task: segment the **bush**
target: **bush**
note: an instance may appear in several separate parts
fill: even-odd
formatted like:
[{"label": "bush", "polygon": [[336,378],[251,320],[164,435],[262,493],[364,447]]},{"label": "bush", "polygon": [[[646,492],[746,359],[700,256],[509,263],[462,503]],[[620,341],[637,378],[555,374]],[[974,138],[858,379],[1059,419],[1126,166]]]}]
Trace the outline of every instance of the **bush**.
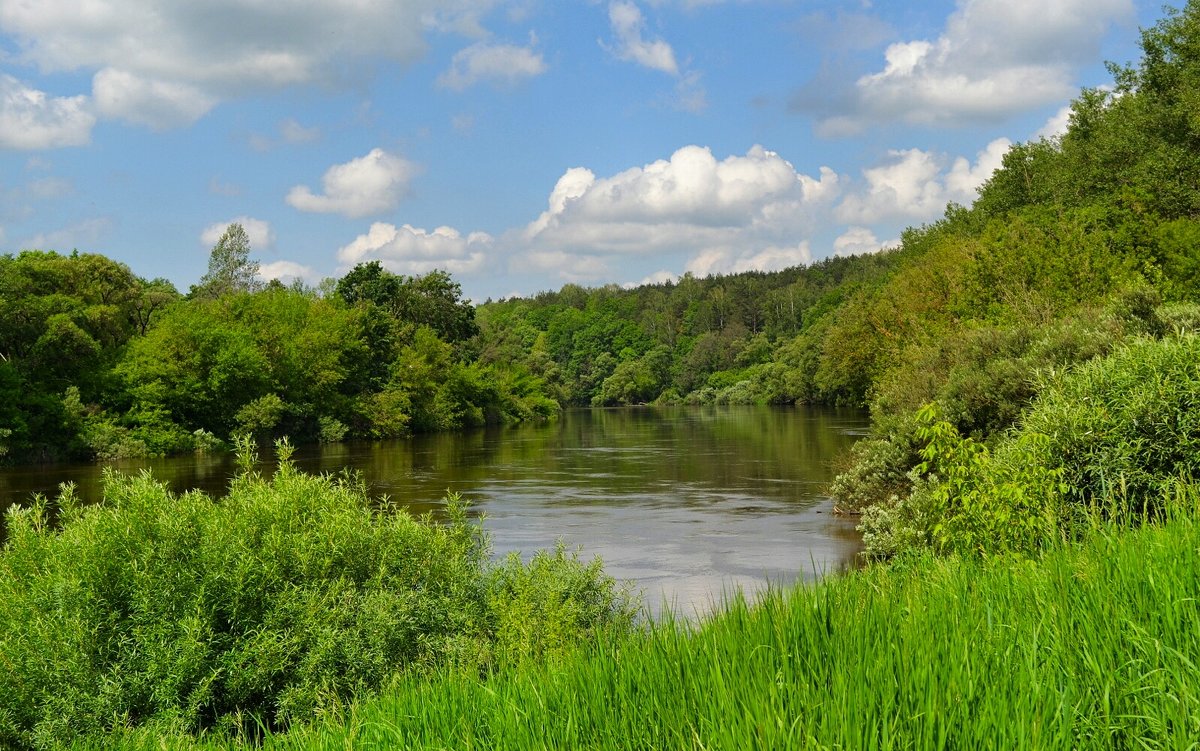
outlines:
[{"label": "bush", "polygon": [[1200,476],[1200,336],[1187,334],[1162,340],[1138,339],[1109,355],[1064,372],[1050,373],[1038,387],[1039,395],[1016,428],[991,450],[970,438],[963,438],[950,423],[937,420],[933,406],[922,411],[919,435],[924,460],[908,475],[913,491],[868,511],[863,520],[864,539],[873,554],[887,556],[926,546],[949,552],[988,554],[1037,550],[1053,535],[1075,535],[1077,524],[1100,512],[1131,521],[1156,516],[1179,482]]},{"label": "bush", "polygon": [[[938,415],[961,434],[994,447],[1019,420],[1048,380],[1038,374],[1064,372],[1076,365],[1108,354],[1132,333],[1150,326],[1143,320],[1166,320],[1166,309],[1150,307],[1154,300],[1147,291],[1135,289],[1118,297],[1107,310],[1084,310],[1075,316],[1046,324],[967,328],[932,342],[907,349],[900,363],[880,380],[873,404],[874,436],[853,446],[849,467],[839,474],[830,491],[844,509],[860,510],[881,502],[893,506],[912,490],[911,470],[921,462],[920,449],[927,444],[916,437],[920,405],[935,403]],[[1187,310],[1179,308],[1169,316],[1182,330],[1187,326]]]},{"label": "bush", "polygon": [[864,542],[872,556],[886,557],[929,546],[938,552],[968,555],[989,555],[1014,552],[1031,553],[1046,546],[1059,531],[1060,497],[1065,489],[1060,480],[1062,472],[1033,459],[1046,445],[1046,437],[1036,433],[1019,436],[994,455],[985,444],[960,435],[951,423],[937,419],[937,410],[931,405],[919,411],[917,436],[924,446],[920,452],[924,461],[911,470],[912,491],[906,496],[869,509],[863,519]]},{"label": "bush", "polygon": [[1186,334],[1161,340],[1138,339],[1108,357],[1085,364],[1069,372],[1050,374],[1039,398],[1023,421],[1022,433],[1042,433],[1049,439],[1037,459],[1046,465],[1062,467],[1071,498],[1078,503],[1089,503],[1117,492],[1131,500],[1150,502],[1160,497],[1181,476],[1200,476],[1200,335]]},{"label": "bush", "polygon": [[850,450],[849,466],[834,479],[829,492],[836,500],[839,510],[858,512],[877,504],[891,504],[908,495],[912,486],[911,469],[920,462],[919,446],[914,420],[908,420],[900,432],[895,432],[884,438],[866,438],[855,443]]},{"label": "bush", "polygon": [[61,531],[51,529],[46,501],[8,513],[9,538],[0,559],[0,747],[51,747],[79,735],[149,724],[177,730],[277,727],[327,714],[398,675],[446,670],[479,671],[515,656],[533,660],[607,627],[629,626],[632,604],[601,571],[561,552],[526,565],[513,559],[493,567],[482,528],[467,521],[463,505],[451,497],[449,524],[417,519],[394,507],[377,508],[354,481],[301,474],[292,467],[285,457],[273,479],[242,473],[219,503],[197,492],[176,496],[149,476],[106,475],[104,505],[80,508],[68,486],[58,500]]}]

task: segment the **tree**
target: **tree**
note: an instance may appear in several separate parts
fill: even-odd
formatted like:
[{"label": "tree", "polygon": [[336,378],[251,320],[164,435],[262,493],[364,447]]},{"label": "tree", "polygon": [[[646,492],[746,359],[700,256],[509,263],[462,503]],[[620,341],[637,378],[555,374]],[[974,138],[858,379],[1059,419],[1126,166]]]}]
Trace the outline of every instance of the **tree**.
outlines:
[{"label": "tree", "polygon": [[230,224],[211,251],[207,272],[201,279],[199,284],[192,288],[192,296],[215,298],[228,294],[244,293],[258,291],[263,285],[259,278],[259,263],[249,259],[250,247],[250,240],[243,226],[236,222]]},{"label": "tree", "polygon": [[461,287],[448,273],[437,270],[415,277],[397,275],[384,269],[379,260],[359,264],[337,283],[336,292],[349,304],[369,303],[383,309],[399,322],[430,326],[443,341],[453,344],[461,343],[478,333],[474,306],[461,299]]}]

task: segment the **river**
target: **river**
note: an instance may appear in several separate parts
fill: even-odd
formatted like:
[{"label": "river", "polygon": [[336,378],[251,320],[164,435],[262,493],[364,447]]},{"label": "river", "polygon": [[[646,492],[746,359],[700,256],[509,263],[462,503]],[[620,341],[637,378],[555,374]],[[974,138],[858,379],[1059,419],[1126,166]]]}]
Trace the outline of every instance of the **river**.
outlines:
[{"label": "river", "polygon": [[[857,411],[790,407],[671,407],[567,411],[551,423],[416,437],[412,439],[299,447],[294,462],[307,471],[334,472],[350,467],[360,471],[376,494],[386,494],[417,513],[439,510],[445,490],[461,492],[482,516],[497,555],[516,551],[526,556],[562,541],[588,559],[599,554],[608,573],[640,589],[651,612],[669,606],[686,616],[705,612],[727,592],[739,587],[751,594],[772,583],[781,585],[845,569],[862,549],[852,521],[833,515],[831,501],[822,495],[833,475],[833,462],[866,430],[867,416]],[[86,502],[100,499],[101,464],[46,465],[0,469],[0,507],[27,500],[35,491],[52,495],[59,482],[72,481]],[[222,495],[235,468],[231,455],[209,455],[108,463],[125,473],[148,469],[177,491],[196,488]]]}]

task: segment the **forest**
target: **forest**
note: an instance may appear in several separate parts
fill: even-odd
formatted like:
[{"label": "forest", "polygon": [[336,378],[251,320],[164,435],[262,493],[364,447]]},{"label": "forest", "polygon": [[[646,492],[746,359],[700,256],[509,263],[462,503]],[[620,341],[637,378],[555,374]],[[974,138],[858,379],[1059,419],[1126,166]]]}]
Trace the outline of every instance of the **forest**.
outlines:
[{"label": "forest", "polygon": [[[28,624],[29,642],[0,643],[18,669],[0,680],[25,702],[0,717],[0,741],[47,748],[83,733],[133,730],[132,747],[155,747],[154,735],[229,729],[256,740],[313,716],[325,723],[275,738],[274,746],[432,745],[454,738],[465,747],[564,745],[604,738],[603,747],[732,747],[752,736],[763,746],[887,747],[897,737],[922,747],[1173,747],[1199,736],[1195,567],[1200,466],[1200,1],[1143,30],[1140,62],[1110,66],[1114,86],[1080,92],[1064,136],[1014,145],[971,206],[949,205],[940,221],[906,230],[899,248],[778,271],[695,278],[628,289],[576,287],[472,305],[444,272],[409,278],[368,263],[316,288],[260,282],[243,229],[233,224],[213,249],[208,274],[185,293],[97,254],[33,250],[0,257],[0,453],[8,462],[252,448],[269,440],[338,441],[552,418],[563,407],[654,404],[838,404],[869,409],[872,423],[829,490],[842,512],[859,515],[868,555],[891,563],[749,606],[737,600],[700,628],[663,623],[639,631],[615,583],[563,553],[491,565],[469,524],[418,530],[407,518],[344,510],[366,496],[348,480],[302,477],[285,463],[274,480],[241,474],[227,502],[247,512],[225,519],[192,494],[175,499],[146,479],[112,479],[113,508],[83,512],[67,494],[59,512],[73,521],[56,537],[41,506],[9,513],[15,531],[0,562],[0,624]],[[383,544],[444,560],[444,567],[396,568],[371,552]],[[145,540],[166,541],[197,573],[154,570]],[[120,611],[137,627],[124,636],[101,607],[127,578],[133,603]],[[113,549],[144,555],[129,572],[100,576],[86,593],[78,571],[108,572]],[[53,698],[75,674],[84,703],[69,728]],[[116,669],[86,651],[86,632],[111,628]],[[265,590],[259,604],[241,603],[219,568]],[[675,725],[606,715],[614,705],[672,715]],[[294,508],[316,521],[316,532],[266,523]],[[386,620],[412,626],[403,638],[372,640]],[[73,635],[62,667],[47,658],[65,631]],[[294,616],[312,624],[311,639],[279,626]],[[226,651],[205,653],[205,632]]]}]

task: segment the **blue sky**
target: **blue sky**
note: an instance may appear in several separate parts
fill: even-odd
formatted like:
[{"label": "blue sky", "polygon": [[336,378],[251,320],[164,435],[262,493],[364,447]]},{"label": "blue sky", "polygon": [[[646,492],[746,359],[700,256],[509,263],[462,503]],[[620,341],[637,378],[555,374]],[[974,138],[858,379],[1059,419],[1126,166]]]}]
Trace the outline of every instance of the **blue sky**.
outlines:
[{"label": "blue sky", "polygon": [[0,0],[0,252],[32,248],[104,252],[146,277],[167,277],[184,291],[205,272],[209,249],[230,220],[245,224],[264,274],[314,283],[376,258],[398,274],[448,269],[474,300],[557,289],[567,282],[597,285],[790,266],[838,254],[872,251],[894,242],[904,227],[936,219],[950,200],[968,204],[1010,144],[1060,132],[1067,104],[1080,88],[1109,82],[1103,61],[1136,62],[1139,27],[1152,25],[1161,14],[1158,0],[935,0],[930,2],[733,0]]}]

